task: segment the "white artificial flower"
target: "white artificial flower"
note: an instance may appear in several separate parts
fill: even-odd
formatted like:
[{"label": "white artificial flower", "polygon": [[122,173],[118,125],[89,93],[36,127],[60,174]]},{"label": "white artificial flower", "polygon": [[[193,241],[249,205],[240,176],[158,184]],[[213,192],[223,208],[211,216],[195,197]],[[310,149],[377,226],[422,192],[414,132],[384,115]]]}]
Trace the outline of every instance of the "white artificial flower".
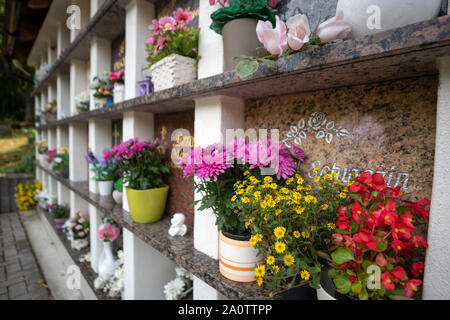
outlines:
[{"label": "white artificial flower", "polygon": [[183,291],[185,285],[184,281],[179,278],[177,278],[167,283],[164,287],[164,293],[166,297],[167,300],[178,300],[180,295],[184,292]]}]

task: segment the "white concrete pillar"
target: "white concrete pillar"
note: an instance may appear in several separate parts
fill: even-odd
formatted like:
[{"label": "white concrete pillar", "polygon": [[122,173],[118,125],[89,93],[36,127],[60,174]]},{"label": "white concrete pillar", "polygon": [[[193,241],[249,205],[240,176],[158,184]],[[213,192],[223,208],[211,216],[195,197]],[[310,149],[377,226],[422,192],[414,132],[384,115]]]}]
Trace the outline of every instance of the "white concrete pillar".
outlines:
[{"label": "white concrete pillar", "polygon": [[67,29],[66,21],[61,21],[57,23],[57,33],[56,50],[57,58],[59,57],[65,48],[69,45],[70,41],[70,32],[68,28]]},{"label": "white concrete pillar", "polygon": [[84,29],[89,22],[90,18],[90,0],[72,0],[72,4],[78,5],[80,9],[80,16],[81,28],[79,29],[75,29],[75,28],[70,30],[70,42],[74,42],[73,41],[77,36],[80,32],[80,31]]},{"label": "white concrete pillar", "polygon": [[75,215],[75,210],[79,210],[86,216],[90,215],[89,214],[88,204],[85,200],[78,196],[75,192],[71,191],[70,192],[70,217],[74,217]]},{"label": "white concrete pillar", "polygon": [[40,97],[39,95],[35,95],[34,98],[34,107],[35,115],[36,115],[40,112],[41,108],[40,105]]},{"label": "white concrete pillar", "polygon": [[53,83],[49,83],[48,87],[47,88],[47,99],[48,103],[53,102],[56,97],[56,89]]},{"label": "white concrete pillar", "polygon": [[137,81],[141,81],[142,68],[147,65],[146,58],[147,54],[145,50],[145,45],[150,35],[150,31],[148,28],[155,16],[155,9],[154,4],[143,0],[131,0],[129,4],[126,7],[126,17],[125,36],[126,46],[125,59],[126,61],[124,74],[125,84],[125,99],[131,99],[137,97]]},{"label": "white concrete pillar", "polygon": [[88,164],[84,156],[88,150],[88,133],[87,126],[88,125],[84,124],[73,123],[69,125],[69,177],[71,181],[88,181]]},{"label": "white concrete pillar", "polygon": [[[104,149],[111,148],[112,141],[111,136],[111,120],[96,119],[98,120],[90,119],[89,122],[89,149],[95,154],[98,159],[101,159]],[[97,184],[94,178],[94,173],[89,170],[89,188],[90,192],[99,193]]]},{"label": "white concrete pillar", "polygon": [[124,227],[123,232],[124,266],[124,293],[123,300],[149,299],[154,300],[165,300],[163,289],[165,284],[176,277],[174,262],[141,240]]},{"label": "white concrete pillar", "polygon": [[[196,100],[195,105],[194,140],[196,146],[206,147],[206,146],[223,140],[226,136],[226,129],[231,129],[244,128],[244,118],[245,104],[244,100],[225,96],[215,96]],[[218,242],[219,236],[217,228],[215,216],[211,210],[207,210],[199,211],[196,206],[194,220],[194,248],[217,260],[218,258]],[[216,290],[204,283],[200,279],[194,280],[194,299],[220,299],[220,295]],[[194,195],[195,201],[201,199],[202,195],[197,193]]]},{"label": "white concrete pillar", "polygon": [[208,1],[199,1],[199,26],[200,30],[199,43],[199,54],[201,58],[198,64],[198,79],[200,79],[215,75],[223,72],[223,43],[222,36],[217,34],[217,33],[209,28],[211,21],[210,15],[218,8],[210,5]]},{"label": "white concrete pillar", "polygon": [[40,107],[41,107],[40,111],[42,112],[43,109],[47,107],[48,100],[47,99],[47,95],[48,91],[47,93],[44,89],[42,92],[41,90],[41,97],[40,101],[41,101]]},{"label": "white concrete pillar", "polygon": [[70,116],[70,77],[68,74],[58,73],[56,77],[56,88],[57,110],[57,118],[60,119]]},{"label": "white concrete pillar", "polygon": [[101,253],[103,250],[103,241],[98,239],[97,232],[99,228],[103,221],[103,216],[101,212],[97,210],[98,209],[89,203],[89,208],[90,230],[90,244],[91,262],[91,266],[94,271],[98,274],[98,266]]},{"label": "white concrete pillar", "polygon": [[[56,150],[58,153],[57,146],[56,131],[54,128],[51,128],[47,129],[48,144],[48,148],[51,150]],[[49,175],[48,176],[48,189],[50,194],[53,195],[57,195],[57,189],[56,180],[53,176]]]},{"label": "white concrete pillar", "polygon": [[[54,64],[54,63],[56,60],[56,46],[54,41],[52,40],[48,40],[47,42],[47,46],[48,62],[50,65]],[[54,47],[53,51],[52,48],[52,47]]]},{"label": "white concrete pillar", "polygon": [[102,6],[105,1],[106,0],[91,0],[90,5],[90,16],[93,17],[101,6]]},{"label": "white concrete pillar", "polygon": [[75,97],[81,93],[86,91],[88,86],[86,73],[87,71],[86,62],[81,60],[74,59],[70,63],[70,114],[73,115],[77,114]]},{"label": "white concrete pillar", "polygon": [[[91,40],[90,55],[90,83],[95,76],[102,76],[106,70],[109,73],[111,64],[111,41],[96,37]],[[93,95],[94,91],[90,89],[90,109],[93,110],[95,109],[94,99]]]},{"label": "white concrete pillar", "polygon": [[439,84],[437,110],[435,156],[433,186],[432,193],[430,219],[429,217],[428,238],[429,247],[427,251],[425,269],[423,299],[439,299],[450,300],[450,277],[448,276],[450,265],[450,204],[448,200],[448,196],[450,192],[450,80],[450,56],[438,60],[439,76]]},{"label": "white concrete pillar", "polygon": [[[56,130],[56,134],[57,146],[58,150],[62,147],[68,147],[69,145],[68,132],[68,128],[66,127],[58,126]],[[69,189],[59,182],[57,182],[57,190],[58,204],[69,204],[70,202],[70,196]]]}]

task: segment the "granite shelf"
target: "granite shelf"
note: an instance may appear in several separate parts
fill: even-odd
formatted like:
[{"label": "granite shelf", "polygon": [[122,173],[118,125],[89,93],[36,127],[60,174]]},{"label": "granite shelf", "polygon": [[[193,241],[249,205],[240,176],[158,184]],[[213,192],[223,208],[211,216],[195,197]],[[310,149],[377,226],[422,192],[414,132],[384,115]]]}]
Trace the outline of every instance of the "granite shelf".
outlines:
[{"label": "granite shelf", "polygon": [[105,215],[111,218],[120,226],[127,229],[149,245],[173,261],[218,291],[229,299],[241,299],[264,300],[269,299],[270,289],[265,287],[259,288],[256,283],[241,283],[228,280],[221,275],[218,269],[218,261],[194,249],[193,241],[193,230],[189,228],[187,235],[183,237],[169,237],[168,230],[170,226],[170,218],[167,217],[156,223],[150,224],[138,224],[133,222],[129,213],[120,206],[115,204],[112,197],[103,197],[89,192],[88,181],[74,182],[60,177],[50,170],[37,163],[37,167],[53,177]]},{"label": "granite shelf", "polygon": [[69,239],[68,241],[63,232],[55,228],[51,214],[47,211],[44,210],[38,206],[38,210],[44,215],[48,222],[52,227],[62,243],[65,248],[75,263],[80,269],[80,270],[87,282],[90,287],[99,300],[120,300],[120,298],[114,298],[108,297],[107,293],[102,290],[96,290],[94,286],[94,282],[97,277],[97,275],[92,269],[89,262],[80,262],[80,257],[81,257],[89,252],[89,247],[83,249],[79,251],[72,248]]},{"label": "granite shelf", "polygon": [[441,17],[372,35],[319,47],[278,59],[276,71],[262,66],[255,74],[245,79],[240,79],[235,72],[227,72],[118,103],[103,109],[95,110],[76,115],[38,127],[42,129],[73,122],[87,121],[92,118],[103,118],[120,117],[122,113],[130,111],[140,111],[157,113],[181,111],[194,108],[195,99],[218,95],[224,95],[247,99],[251,99],[313,91],[325,89],[374,83],[433,75],[438,73],[436,63],[437,58],[448,55],[450,51],[450,15]]}]

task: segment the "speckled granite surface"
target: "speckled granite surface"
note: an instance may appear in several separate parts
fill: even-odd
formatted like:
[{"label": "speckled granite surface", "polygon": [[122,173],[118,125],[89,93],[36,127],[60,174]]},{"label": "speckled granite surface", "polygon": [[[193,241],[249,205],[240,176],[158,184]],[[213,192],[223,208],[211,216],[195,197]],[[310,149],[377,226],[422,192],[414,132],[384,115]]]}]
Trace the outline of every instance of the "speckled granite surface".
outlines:
[{"label": "speckled granite surface", "polygon": [[101,197],[89,192],[87,181],[77,182],[72,182],[57,176],[52,172],[38,165],[43,170],[54,177],[83,199],[94,206],[101,212],[110,217],[121,226],[129,230],[149,245],[171,259],[178,265],[184,268],[209,285],[230,299],[256,299],[258,300],[269,299],[270,288],[259,288],[255,282],[251,283],[241,283],[232,281],[225,278],[220,274],[218,266],[218,261],[194,249],[193,240],[192,228],[188,227],[188,234],[184,237],[169,237],[168,230],[170,226],[170,218],[166,215],[161,221],[151,224],[138,224],[133,222],[129,213],[123,210],[121,206],[115,205],[112,197]]}]

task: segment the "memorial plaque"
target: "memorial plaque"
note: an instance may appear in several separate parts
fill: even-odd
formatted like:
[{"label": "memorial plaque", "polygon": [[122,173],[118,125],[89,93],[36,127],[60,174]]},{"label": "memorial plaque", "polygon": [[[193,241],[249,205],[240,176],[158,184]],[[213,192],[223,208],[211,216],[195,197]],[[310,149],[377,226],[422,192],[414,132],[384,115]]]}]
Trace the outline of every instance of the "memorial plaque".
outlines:
[{"label": "memorial plaque", "polygon": [[111,68],[112,72],[115,72],[120,70],[124,71],[125,67],[125,34],[123,34],[114,39],[111,43]]},{"label": "memorial plaque", "polygon": [[[292,143],[300,147],[305,151],[307,158],[301,167],[304,177],[312,183],[312,178],[318,173],[312,171],[318,166],[320,173],[337,172],[343,181],[348,181],[352,172],[361,173],[365,171],[381,173],[390,187],[401,186],[406,197],[411,200],[419,200],[425,197],[431,199],[433,175],[435,142],[437,92],[438,80],[435,76],[425,78],[343,88],[247,101],[246,109],[246,129],[279,129],[280,141],[288,146]],[[426,233],[426,224],[422,223],[421,232]]]},{"label": "memorial plaque", "polygon": [[[155,138],[159,139],[169,165],[171,173],[167,178],[167,182],[170,187],[168,202],[166,212],[170,215],[177,213],[182,213],[186,215],[186,224],[193,226],[194,216],[194,209],[189,207],[194,200],[193,185],[192,180],[183,178],[182,170],[177,168],[172,159],[178,160],[188,154],[189,150],[194,144],[193,136],[194,134],[194,111],[185,111],[176,113],[162,114],[155,115]],[[181,137],[182,133],[186,136]],[[184,131],[176,130],[183,129]]]}]

